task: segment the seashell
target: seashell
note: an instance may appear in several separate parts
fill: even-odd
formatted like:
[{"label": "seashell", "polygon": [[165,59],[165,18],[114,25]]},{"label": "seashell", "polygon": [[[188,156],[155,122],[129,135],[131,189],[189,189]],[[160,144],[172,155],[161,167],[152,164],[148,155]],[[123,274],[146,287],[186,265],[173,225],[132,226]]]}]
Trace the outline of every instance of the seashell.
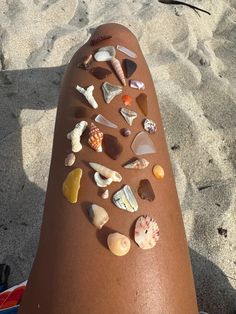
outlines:
[{"label": "seashell", "polygon": [[137,134],[132,143],[131,147],[133,151],[136,155],[140,155],[156,153],[157,151],[155,144],[153,142],[149,136],[146,132],[142,131]]},{"label": "seashell", "polygon": [[123,100],[124,105],[129,106],[131,105],[132,100],[131,96],[127,95],[123,95],[122,98],[122,102]]},{"label": "seashell", "polygon": [[68,173],[68,174],[63,184],[63,189],[62,187],[63,193],[63,194],[67,200],[71,203],[76,203],[78,199],[78,194],[80,187],[80,183],[82,175],[82,169],[78,168],[75,168],[75,169]]},{"label": "seashell", "polygon": [[121,144],[119,142],[117,138],[117,137],[114,136],[109,134],[104,134],[103,145],[104,151],[108,156],[114,160],[118,159],[123,150],[123,148]]},{"label": "seashell", "polygon": [[112,37],[111,35],[99,35],[95,37],[91,40],[90,45],[93,46],[100,42],[113,38]]},{"label": "seashell", "polygon": [[136,58],[137,57],[136,53],[133,52],[127,48],[123,46],[119,45],[117,45],[116,48],[120,51],[132,58]]},{"label": "seashell", "polygon": [[145,88],[145,86],[143,82],[141,81],[134,80],[130,80],[130,87],[136,89],[140,90],[144,90]]},{"label": "seashell", "polygon": [[89,72],[98,79],[101,80],[105,79],[105,78],[109,75],[113,73],[109,70],[101,67],[93,67]]},{"label": "seashell", "polygon": [[102,165],[97,163],[89,162],[89,165],[97,172],[101,175],[107,178],[111,178],[113,182],[121,182],[122,178],[122,177],[119,173],[108,168]]},{"label": "seashell", "polygon": [[89,54],[91,55],[85,57],[82,63],[77,65],[79,68],[83,68],[83,69],[87,70],[91,64],[92,64],[93,60],[92,54]]},{"label": "seashell", "polygon": [[99,206],[95,204],[92,205],[92,206],[88,208],[88,214],[91,221],[94,225],[95,226],[99,229],[100,229],[108,222],[109,218],[107,211],[102,207]]},{"label": "seashell", "polygon": [[75,163],[76,157],[74,153],[71,153],[67,155],[65,159],[65,166],[71,166]]},{"label": "seashell", "polygon": [[95,120],[96,122],[106,126],[109,127],[114,128],[118,128],[118,126],[110,121],[100,114],[96,116]]},{"label": "seashell", "polygon": [[145,93],[140,93],[140,94],[136,99],[137,102],[140,109],[145,116],[149,115],[148,114],[147,96]]},{"label": "seashell", "polygon": [[103,133],[99,130],[95,124],[91,122],[91,124],[90,129],[88,142],[91,147],[92,148],[96,151],[98,152],[102,152],[102,147]]},{"label": "seashell", "polygon": [[109,197],[109,191],[107,188],[101,196],[103,199],[108,199]]},{"label": "seashell", "polygon": [[126,85],[126,83],[124,73],[119,60],[114,57],[111,60],[111,62],[112,66],[121,82],[125,87]]},{"label": "seashell", "polygon": [[75,125],[75,127],[71,132],[67,134],[67,139],[69,139],[71,140],[72,148],[72,152],[79,152],[82,148],[82,146],[80,142],[80,139],[82,135],[88,124],[86,121],[81,121]]},{"label": "seashell", "polygon": [[137,69],[137,65],[134,61],[127,59],[125,59],[124,62],[125,67],[126,71],[126,78],[130,78],[136,70]]},{"label": "seashell", "polygon": [[145,119],[144,122],[144,129],[149,133],[155,133],[157,129],[156,124],[153,120],[149,119]]},{"label": "seashell", "polygon": [[129,169],[144,169],[149,165],[149,161],[145,160],[147,159],[142,158],[141,159],[137,159],[134,161],[125,165],[124,168]]},{"label": "seashell", "polygon": [[136,120],[137,116],[137,113],[126,108],[121,108],[120,111],[121,114],[129,125],[132,126],[132,124],[135,118]]},{"label": "seashell", "polygon": [[80,93],[84,95],[84,96],[87,100],[90,105],[95,109],[98,108],[98,105],[94,97],[93,98],[93,94],[94,86],[92,85],[87,88],[87,90],[83,88],[78,85],[76,86],[76,90],[80,92]]},{"label": "seashell", "polygon": [[126,255],[129,251],[131,247],[131,242],[129,238],[117,232],[116,232],[108,235],[107,241],[108,247],[113,254],[117,256],[122,256]]},{"label": "seashell", "polygon": [[105,46],[107,47],[102,47],[96,52],[94,56],[95,60],[99,62],[104,61],[111,61],[113,57],[115,57],[116,52],[114,47],[112,46]]},{"label": "seashell", "polygon": [[144,179],[140,181],[138,189],[138,193],[141,199],[147,200],[149,201],[153,201],[155,199],[155,195],[150,182],[146,179]]},{"label": "seashell", "polygon": [[122,93],[122,87],[120,86],[111,84],[107,82],[104,82],[102,86],[102,89],[105,101],[108,105],[111,102],[114,97]]},{"label": "seashell", "polygon": [[134,212],[138,210],[138,205],[134,195],[129,185],[125,185],[122,189],[117,191],[113,196],[113,202],[118,208],[126,210],[130,212]]},{"label": "seashell", "polygon": [[157,165],[154,166],[152,171],[153,171],[154,176],[159,180],[164,178],[164,170],[161,166],[157,164]]},{"label": "seashell", "polygon": [[134,238],[139,247],[143,249],[150,249],[154,247],[155,246],[159,239],[160,231],[159,233],[159,228],[155,220],[151,217],[147,215],[143,215],[138,218],[135,225],[135,233]]},{"label": "seashell", "polygon": [[131,135],[131,131],[127,128],[122,128],[120,132],[122,136],[127,137]]},{"label": "seashell", "polygon": [[98,172],[95,172],[94,177],[94,179],[98,187],[105,187],[111,184],[114,181],[111,178],[103,179],[102,178]]}]

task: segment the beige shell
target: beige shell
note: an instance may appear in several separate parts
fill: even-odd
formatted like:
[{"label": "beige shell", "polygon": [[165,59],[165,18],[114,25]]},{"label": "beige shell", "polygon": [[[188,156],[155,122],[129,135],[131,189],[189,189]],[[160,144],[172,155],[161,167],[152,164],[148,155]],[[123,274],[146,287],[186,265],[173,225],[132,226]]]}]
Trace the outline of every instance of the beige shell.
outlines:
[{"label": "beige shell", "polygon": [[102,207],[98,205],[94,204],[92,206],[88,208],[88,213],[92,223],[99,229],[100,229],[108,222],[109,218],[107,211]]},{"label": "beige shell", "polygon": [[153,168],[153,173],[155,177],[159,180],[163,179],[165,174],[164,175],[164,170],[161,166],[157,164],[157,166],[156,164]]},{"label": "beige shell", "polygon": [[76,157],[74,153],[71,153],[67,155],[65,159],[65,166],[69,166],[69,167],[73,165],[75,163]]},{"label": "beige shell", "polygon": [[107,178],[111,178],[113,182],[121,182],[122,178],[122,177],[119,173],[108,168],[102,165],[97,163],[89,162],[89,165],[97,172],[103,176]]},{"label": "beige shell", "polygon": [[104,199],[108,199],[109,197],[109,190],[107,189],[102,193],[101,197]]},{"label": "beige shell", "polygon": [[126,83],[124,73],[119,60],[114,57],[111,60],[111,62],[112,66],[121,82],[125,87],[126,85]]},{"label": "beige shell", "polygon": [[88,142],[91,147],[96,151],[98,152],[102,152],[102,146],[103,134],[94,123],[91,123],[90,129]]},{"label": "beige shell", "polygon": [[148,162],[145,158],[140,158],[142,159],[137,159],[134,161],[125,165],[124,168],[129,169],[142,169],[146,168],[149,164],[149,160]]},{"label": "beige shell", "polygon": [[105,187],[109,185],[113,182],[111,178],[104,179],[100,176],[99,172],[95,172],[94,175],[94,179],[96,183],[97,186],[100,187]]},{"label": "beige shell", "polygon": [[131,243],[129,238],[117,232],[116,232],[108,235],[107,242],[109,248],[112,253],[117,256],[122,256],[126,255],[129,251],[131,246]]}]

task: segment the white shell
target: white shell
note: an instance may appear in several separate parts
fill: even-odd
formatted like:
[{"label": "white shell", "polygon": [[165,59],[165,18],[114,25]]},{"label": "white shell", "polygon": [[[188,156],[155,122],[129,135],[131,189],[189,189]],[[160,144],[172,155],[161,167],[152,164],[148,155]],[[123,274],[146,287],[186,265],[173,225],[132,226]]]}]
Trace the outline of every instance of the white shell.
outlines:
[{"label": "white shell", "polygon": [[97,172],[103,176],[107,178],[111,178],[113,182],[121,182],[122,178],[122,177],[119,173],[108,168],[102,165],[97,163],[89,162],[89,165]]},{"label": "white shell", "polygon": [[103,179],[102,178],[98,172],[95,172],[94,177],[94,179],[98,187],[105,187],[109,185],[113,182],[111,178]]},{"label": "white shell", "polygon": [[108,199],[109,197],[109,191],[107,188],[101,196],[103,199]]},{"label": "white shell", "polygon": [[118,50],[122,52],[132,58],[136,58],[137,57],[136,53],[135,53],[127,48],[123,46],[119,45],[116,46],[117,50]]},{"label": "white shell", "polygon": [[133,122],[137,117],[137,113],[133,111],[123,107],[123,108],[120,109],[120,112],[121,114],[129,125],[132,126]]},{"label": "white shell", "polygon": [[125,185],[122,189],[116,192],[113,196],[113,202],[118,208],[129,211],[130,212],[134,212],[138,210],[138,204],[132,191],[129,185]]},{"label": "white shell", "polygon": [[72,131],[67,134],[67,138],[71,140],[72,150],[73,153],[79,152],[82,148],[82,146],[80,142],[81,135],[82,135],[88,124],[86,121],[82,121],[78,123],[77,123]]},{"label": "white shell", "polygon": [[104,224],[108,222],[109,218],[107,211],[102,207],[95,204],[92,205],[92,206],[88,208],[88,213],[92,223],[99,229],[101,229],[104,225]]},{"label": "white shell", "polygon": [[94,86],[92,85],[87,88],[87,90],[83,88],[78,85],[76,86],[76,90],[80,92],[80,93],[84,95],[84,96],[92,107],[95,109],[98,108],[98,105],[94,97],[93,98],[93,94]]}]

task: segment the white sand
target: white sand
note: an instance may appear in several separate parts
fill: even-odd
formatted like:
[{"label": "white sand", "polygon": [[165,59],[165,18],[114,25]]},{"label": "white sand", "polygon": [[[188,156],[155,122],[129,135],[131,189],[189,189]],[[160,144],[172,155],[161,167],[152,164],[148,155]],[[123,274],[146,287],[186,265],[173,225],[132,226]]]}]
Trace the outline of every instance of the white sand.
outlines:
[{"label": "white sand", "polygon": [[[236,227],[235,194],[236,132],[236,0],[191,0],[187,1],[211,12],[211,16],[200,12],[200,17],[192,10],[186,7],[160,4],[157,0],[143,1],[125,1],[25,0],[1,0],[0,5],[0,65],[4,71],[0,74],[1,90],[0,113],[0,242],[0,262],[7,262],[12,268],[11,285],[27,279],[29,273],[37,245],[48,174],[55,116],[60,81],[67,63],[73,54],[87,39],[91,29],[105,22],[118,22],[130,28],[137,36],[151,70],[159,98],[169,149],[171,156],[191,254],[200,310],[204,310],[212,314],[231,314],[236,312]],[[228,230],[227,238],[218,234],[218,226]]]}]

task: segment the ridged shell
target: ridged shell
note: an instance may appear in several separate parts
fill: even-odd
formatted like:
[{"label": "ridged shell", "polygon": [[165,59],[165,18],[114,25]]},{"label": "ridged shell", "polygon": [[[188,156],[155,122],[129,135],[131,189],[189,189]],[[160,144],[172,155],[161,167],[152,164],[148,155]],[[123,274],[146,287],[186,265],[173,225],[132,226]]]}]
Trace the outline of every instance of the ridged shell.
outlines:
[{"label": "ridged shell", "polygon": [[102,146],[103,134],[94,123],[91,123],[90,129],[88,142],[91,147],[96,151],[98,152],[102,152]]},{"label": "ridged shell", "polygon": [[120,112],[123,117],[130,126],[132,126],[133,122],[137,117],[137,113],[133,111],[123,107],[123,108],[120,109]]},{"label": "ridged shell", "polygon": [[122,189],[116,192],[113,196],[113,202],[117,207],[121,209],[126,210],[129,212],[134,212],[138,210],[138,204],[132,191],[129,185],[125,185]]},{"label": "ridged shell", "polygon": [[141,159],[137,159],[134,161],[125,165],[124,168],[129,169],[142,169],[146,168],[149,164],[149,161],[145,160],[147,159],[142,158]]},{"label": "ridged shell", "polygon": [[95,172],[94,177],[94,179],[98,187],[105,187],[109,185],[113,182],[111,178],[103,179],[102,178],[98,172]]},{"label": "ridged shell", "polygon": [[113,182],[121,182],[122,178],[122,177],[119,173],[108,168],[102,165],[97,163],[89,162],[89,164],[95,171],[99,173],[103,176],[107,178],[111,178]]},{"label": "ridged shell", "polygon": [[78,199],[78,194],[80,187],[80,183],[82,175],[82,169],[78,168],[75,168],[75,169],[68,173],[68,174],[63,184],[63,194],[67,200],[71,203],[76,203]]},{"label": "ridged shell", "polygon": [[134,237],[135,241],[139,246],[140,248],[145,249],[150,249],[154,247],[159,239],[159,228],[155,220],[151,217],[147,215],[143,216],[140,216],[137,220],[135,226],[135,233]]},{"label": "ridged shell", "polygon": [[119,60],[114,57],[111,60],[111,62],[112,66],[121,82],[125,87],[126,85],[126,83],[124,73]]},{"label": "ridged shell", "polygon": [[99,229],[100,229],[108,222],[109,218],[107,211],[102,207],[95,204],[92,205],[92,206],[88,208],[88,212],[91,222]]},{"label": "ridged shell", "polygon": [[116,232],[108,235],[107,242],[109,248],[112,253],[117,256],[122,256],[126,255],[129,251],[131,246],[131,243],[129,238],[117,232]]}]

